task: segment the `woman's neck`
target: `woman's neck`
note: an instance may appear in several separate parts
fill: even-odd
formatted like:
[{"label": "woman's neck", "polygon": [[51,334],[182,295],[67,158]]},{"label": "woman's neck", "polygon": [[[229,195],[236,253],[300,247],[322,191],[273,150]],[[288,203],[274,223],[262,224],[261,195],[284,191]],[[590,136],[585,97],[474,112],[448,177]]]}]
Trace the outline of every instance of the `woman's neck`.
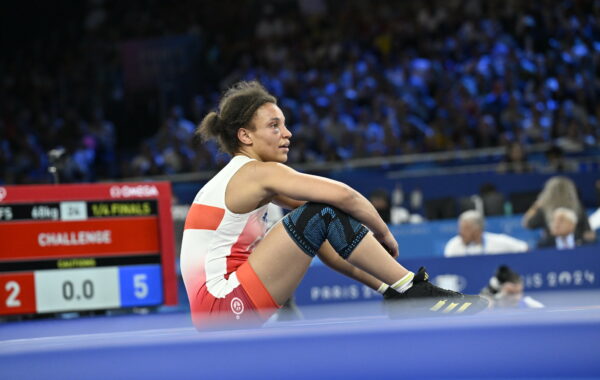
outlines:
[{"label": "woman's neck", "polygon": [[255,152],[244,149],[241,149],[241,150],[235,153],[234,152],[234,157],[237,156],[245,156],[254,159],[258,161],[262,161],[262,160]]}]

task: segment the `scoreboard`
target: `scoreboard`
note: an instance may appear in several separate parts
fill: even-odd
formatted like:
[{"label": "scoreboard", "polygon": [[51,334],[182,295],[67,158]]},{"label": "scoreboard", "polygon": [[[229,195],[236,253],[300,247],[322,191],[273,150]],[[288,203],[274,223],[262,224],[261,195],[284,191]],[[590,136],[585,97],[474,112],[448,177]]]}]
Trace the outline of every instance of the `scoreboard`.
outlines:
[{"label": "scoreboard", "polygon": [[143,182],[139,183],[115,183],[64,185],[10,186],[0,187],[0,315],[11,315],[112,309],[177,304],[177,284],[175,268],[173,229],[171,213],[171,188],[169,182]]}]

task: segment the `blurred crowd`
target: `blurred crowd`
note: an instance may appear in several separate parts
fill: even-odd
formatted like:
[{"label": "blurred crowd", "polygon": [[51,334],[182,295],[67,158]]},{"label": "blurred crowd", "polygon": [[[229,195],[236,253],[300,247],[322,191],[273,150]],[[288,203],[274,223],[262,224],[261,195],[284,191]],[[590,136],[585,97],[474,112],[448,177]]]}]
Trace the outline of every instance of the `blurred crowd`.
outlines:
[{"label": "blurred crowd", "polygon": [[[0,166],[4,183],[35,183],[48,181],[49,150],[62,146],[66,153],[61,162],[64,181],[92,181],[100,179],[177,173],[218,168],[227,160],[214,146],[195,143],[192,133],[204,114],[216,107],[215,100],[226,87],[241,79],[258,79],[278,98],[293,136],[289,163],[331,161],[378,156],[517,145],[523,147],[542,142],[552,142],[565,151],[578,151],[597,144],[600,133],[600,1],[501,0],[357,1],[296,0],[271,2],[191,1],[160,1],[128,2],[92,0],[77,4],[45,5],[28,21],[40,23],[36,32],[16,27],[28,44],[3,39],[14,54],[2,57],[0,102]],[[167,35],[193,35],[202,41],[202,69],[205,74],[194,95],[179,104],[164,104],[158,120],[133,120],[124,87],[119,42],[135,39],[149,39]],[[135,108],[141,114],[158,104],[150,95]]]}]

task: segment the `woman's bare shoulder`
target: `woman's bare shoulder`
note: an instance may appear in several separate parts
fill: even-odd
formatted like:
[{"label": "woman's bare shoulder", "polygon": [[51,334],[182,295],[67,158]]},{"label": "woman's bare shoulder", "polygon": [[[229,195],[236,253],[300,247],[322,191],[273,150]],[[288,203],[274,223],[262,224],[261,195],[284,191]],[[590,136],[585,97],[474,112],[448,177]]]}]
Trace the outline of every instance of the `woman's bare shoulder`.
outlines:
[{"label": "woman's bare shoulder", "polygon": [[294,173],[295,171],[287,165],[275,162],[251,161],[245,165],[239,170],[247,175],[255,177],[256,179],[260,179],[270,175],[280,175],[286,173]]}]

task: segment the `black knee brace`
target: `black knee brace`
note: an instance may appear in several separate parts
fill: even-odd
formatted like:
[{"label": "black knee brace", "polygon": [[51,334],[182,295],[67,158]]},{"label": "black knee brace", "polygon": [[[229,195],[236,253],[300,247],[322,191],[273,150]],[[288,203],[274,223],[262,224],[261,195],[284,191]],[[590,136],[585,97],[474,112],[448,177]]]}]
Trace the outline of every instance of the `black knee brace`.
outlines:
[{"label": "black knee brace", "polygon": [[344,212],[334,207],[323,204],[309,202],[287,214],[283,219],[283,224],[289,235],[305,253],[313,258],[326,239],[343,259],[347,259],[358,244],[368,232],[367,228],[356,220]]}]

